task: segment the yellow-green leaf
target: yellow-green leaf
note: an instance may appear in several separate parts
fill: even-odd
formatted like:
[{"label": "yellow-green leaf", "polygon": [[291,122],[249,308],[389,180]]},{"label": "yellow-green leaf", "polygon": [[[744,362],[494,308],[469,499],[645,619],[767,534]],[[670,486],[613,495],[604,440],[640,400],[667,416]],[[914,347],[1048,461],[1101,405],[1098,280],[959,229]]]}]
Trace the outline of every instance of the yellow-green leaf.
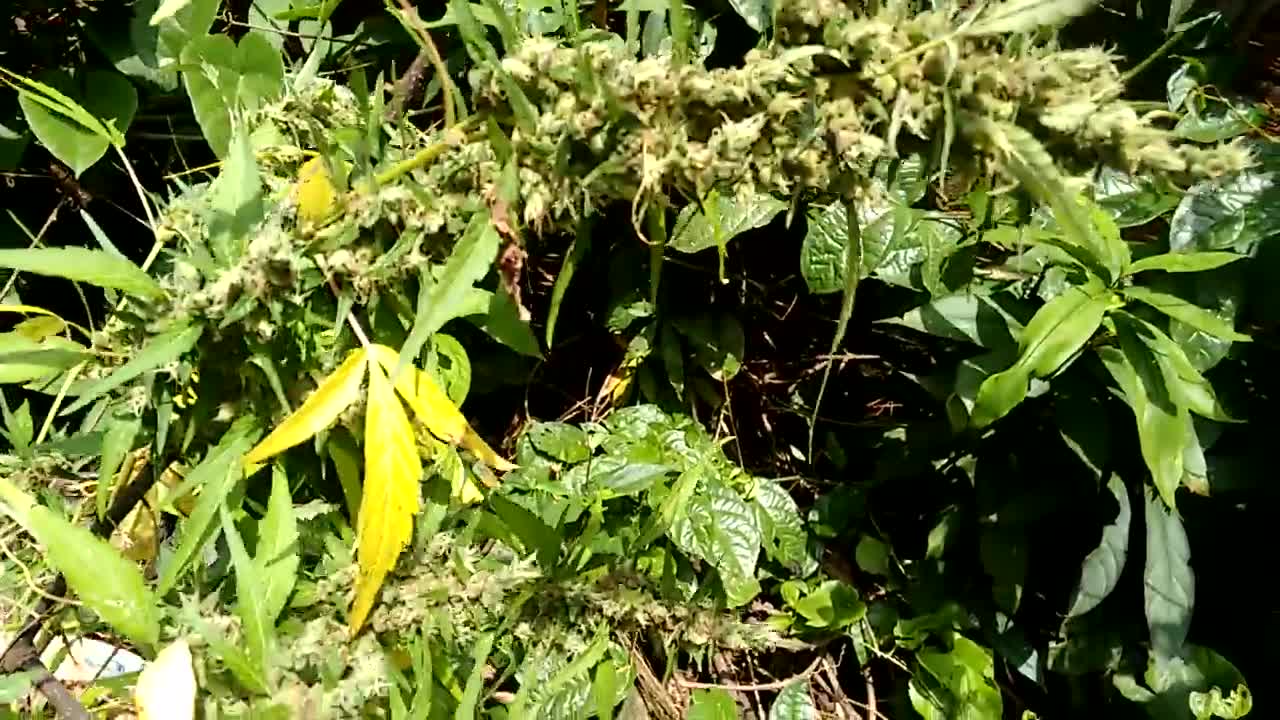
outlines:
[{"label": "yellow-green leaf", "polygon": [[197,686],[190,649],[185,639],[179,639],[163,649],[152,662],[147,665],[139,675],[134,694],[139,720],[191,720],[195,715],[195,705]]},{"label": "yellow-green leaf", "polygon": [[368,355],[362,348],[351,352],[343,363],[327,378],[306,401],[245,456],[244,463],[248,475],[267,459],[305,441],[330,425],[358,398],[360,386]]},{"label": "yellow-green leaf", "polygon": [[[367,618],[383,581],[412,535],[413,518],[420,508],[419,484],[422,469],[412,426],[379,363],[371,363],[370,367],[365,436],[365,480],[357,525],[357,553],[358,575],[355,597],[348,622],[352,636],[358,633]],[[396,355],[391,351],[393,364]]]},{"label": "yellow-green leaf", "polygon": [[[412,366],[407,366],[394,383],[396,389],[413,410],[415,415],[435,437],[465,448],[487,465],[499,471],[508,471],[517,467],[500,456],[472,429],[459,409],[454,405],[445,392],[430,375]],[[398,360],[398,352],[386,346],[375,345],[370,347],[377,362],[388,373],[394,373]]]}]

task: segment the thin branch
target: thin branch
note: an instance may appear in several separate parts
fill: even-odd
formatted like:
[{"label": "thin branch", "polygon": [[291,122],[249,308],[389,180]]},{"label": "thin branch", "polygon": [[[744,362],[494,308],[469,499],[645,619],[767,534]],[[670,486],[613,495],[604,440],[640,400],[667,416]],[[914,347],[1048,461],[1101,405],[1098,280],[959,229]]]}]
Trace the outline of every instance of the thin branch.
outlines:
[{"label": "thin branch", "polygon": [[709,683],[690,681],[679,678],[675,679],[682,687],[693,689],[720,689],[737,692],[749,692],[775,690],[779,690],[809,677],[821,664],[823,656],[814,659],[806,669],[799,673],[788,678],[772,682],[756,684]]}]

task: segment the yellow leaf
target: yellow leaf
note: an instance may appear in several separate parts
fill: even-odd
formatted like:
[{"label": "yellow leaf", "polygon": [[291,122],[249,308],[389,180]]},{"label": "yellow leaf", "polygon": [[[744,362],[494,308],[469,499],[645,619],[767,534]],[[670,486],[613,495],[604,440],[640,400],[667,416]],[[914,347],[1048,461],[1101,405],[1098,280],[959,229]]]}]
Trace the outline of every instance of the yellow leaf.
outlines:
[{"label": "yellow leaf", "polygon": [[338,195],[324,158],[316,156],[302,165],[299,171],[298,180],[295,192],[299,218],[304,222],[313,224],[322,222],[334,212],[338,201]]},{"label": "yellow leaf", "polygon": [[[415,415],[435,437],[465,448],[486,464],[499,471],[509,471],[517,467],[492,450],[470,426],[461,412],[452,402],[442,388],[427,373],[408,365],[396,380],[395,388],[411,407]],[[375,345],[370,347],[377,362],[389,373],[394,372],[398,361],[398,352],[384,345]]]},{"label": "yellow leaf", "polygon": [[139,720],[193,720],[195,713],[196,683],[189,646],[185,640],[179,639],[166,647],[140,673],[135,687],[134,698]]},{"label": "yellow leaf", "polygon": [[333,423],[345,409],[358,399],[361,382],[367,359],[366,353],[362,348],[351,352],[343,363],[308,397],[306,401],[245,456],[243,462],[247,474],[251,474],[265,460],[307,440]]},{"label": "yellow leaf", "polygon": [[365,479],[357,523],[357,556],[358,574],[355,597],[349,619],[349,628],[353,636],[361,630],[386,575],[393,568],[400,553],[411,538],[414,518],[420,507],[420,484],[422,468],[412,426],[383,371],[375,363],[370,365],[365,435]]}]

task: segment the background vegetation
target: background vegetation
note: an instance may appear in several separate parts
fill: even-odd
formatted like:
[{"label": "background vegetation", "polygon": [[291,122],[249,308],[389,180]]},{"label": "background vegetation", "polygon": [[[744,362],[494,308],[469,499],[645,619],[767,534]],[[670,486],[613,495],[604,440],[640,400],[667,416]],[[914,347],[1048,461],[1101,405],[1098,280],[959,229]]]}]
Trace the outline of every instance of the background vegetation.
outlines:
[{"label": "background vegetation", "polygon": [[[1276,500],[1268,460],[1276,426],[1276,238],[1280,231],[1280,14],[1274,2],[1007,0],[1000,2],[789,0],[492,0],[422,5],[277,0],[18,1],[0,35],[0,321],[0,589],[7,648],[0,658],[2,717],[771,718],[1268,717],[1277,700],[1261,689],[1280,630],[1264,563]],[[65,681],[50,676],[67,651],[40,652],[53,639],[95,638],[146,660],[145,669]]]}]

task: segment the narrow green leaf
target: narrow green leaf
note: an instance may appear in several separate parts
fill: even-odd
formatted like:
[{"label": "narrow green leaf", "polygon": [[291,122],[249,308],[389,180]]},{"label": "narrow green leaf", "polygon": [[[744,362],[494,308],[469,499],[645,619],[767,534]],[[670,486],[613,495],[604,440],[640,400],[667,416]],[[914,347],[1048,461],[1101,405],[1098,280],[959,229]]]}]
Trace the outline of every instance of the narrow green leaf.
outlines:
[{"label": "narrow green leaf", "polygon": [[1146,496],[1146,524],[1147,552],[1144,576],[1144,606],[1153,649],[1158,657],[1172,658],[1182,654],[1191,621],[1195,592],[1195,578],[1190,562],[1190,549],[1184,528],[1176,514],[1148,492]]},{"label": "narrow green leaf", "polygon": [[273,623],[285,607],[296,581],[299,562],[297,525],[287,479],[279,462],[272,466],[272,488],[266,514],[259,525],[257,545],[254,559],[255,571],[260,581],[260,586],[257,591],[262,599],[266,622]]},{"label": "narrow green leaf", "polygon": [[271,645],[274,639],[273,623],[268,619],[264,596],[261,592],[262,582],[256,566],[246,550],[225,503],[218,505],[222,531],[226,539],[236,577],[236,614],[241,619],[242,641],[246,644],[248,656],[253,663],[266,676]]},{"label": "narrow green leaf", "polygon": [[231,136],[225,149],[221,171],[209,190],[208,208],[212,215],[208,221],[208,243],[216,258],[227,265],[234,264],[243,254],[252,235],[253,228],[261,221],[264,215],[261,180],[248,128],[238,127]]},{"label": "narrow green leaf", "polygon": [[596,668],[592,684],[592,699],[597,718],[601,720],[612,720],[614,707],[618,701],[618,674],[614,663],[606,657]]},{"label": "narrow green leaf", "polygon": [[203,326],[181,325],[153,338],[125,364],[110,374],[93,382],[85,388],[78,399],[60,414],[65,415],[76,412],[109,391],[121,386],[146,372],[153,370],[180,357],[193,348],[203,332]]},{"label": "narrow green leaf", "polygon": [[547,348],[552,348],[554,333],[563,300],[574,274],[591,247],[593,223],[591,216],[586,216],[578,224],[576,234],[566,254],[552,291],[546,324],[545,341]]},{"label": "narrow green leaf", "polygon": [[527,509],[498,494],[490,494],[488,499],[496,514],[530,551],[536,553],[539,564],[547,570],[553,569],[561,550],[561,538],[556,531]]},{"label": "narrow green leaf", "polygon": [[89,529],[70,523],[52,510],[37,503],[8,479],[0,478],[0,509],[21,525],[44,547],[44,558],[51,567],[63,574],[69,587],[83,603],[119,632],[140,645],[151,646],[159,640],[160,614],[156,599],[147,586],[140,569],[106,541],[94,535]]},{"label": "narrow green leaf", "polygon": [[247,420],[234,424],[196,467],[192,469],[173,495],[181,497],[194,490],[199,490],[195,506],[190,515],[182,524],[177,548],[162,569],[156,592],[162,596],[166,594],[213,535],[213,521],[224,500],[242,476],[241,460],[256,440],[258,433]]},{"label": "narrow green leaf", "polygon": [[1127,313],[1116,313],[1117,323],[1123,323],[1125,331],[1130,332],[1145,344],[1160,367],[1168,394],[1175,405],[1206,418],[1222,422],[1234,421],[1221,406],[1212,385],[1194,366],[1180,345],[1155,326]]},{"label": "narrow green leaf", "polygon": [[455,720],[474,720],[477,716],[477,705],[483,686],[487,660],[495,639],[495,635],[492,631],[480,636],[473,649],[471,658],[472,662],[472,670],[468,678],[454,716]]},{"label": "narrow green leaf", "polygon": [[1174,253],[1166,253],[1147,257],[1135,262],[1130,266],[1128,274],[1134,274],[1145,271],[1154,270],[1177,273],[1188,272],[1199,272],[1220,267],[1244,258],[1247,256],[1231,252],[1206,251],[1208,252]]},{"label": "narrow green leaf", "polygon": [[457,318],[473,285],[486,275],[499,251],[501,240],[486,210],[473,215],[463,235],[453,249],[438,278],[433,279],[424,273],[422,280],[424,285],[419,295],[415,319],[409,335],[401,348],[396,371],[391,374],[392,383],[401,370],[416,358],[429,337],[451,320]]},{"label": "narrow green leaf", "polygon": [[113,416],[107,420],[107,428],[102,440],[98,482],[95,494],[96,511],[99,518],[105,516],[110,497],[115,487],[115,477],[125,457],[133,448],[134,441],[141,427],[141,419],[136,417],[125,417]]},{"label": "narrow green leaf", "polygon": [[1131,517],[1131,508],[1126,488],[1119,476],[1112,474],[1108,481],[1107,487],[1117,502],[1119,509],[1115,520],[1103,528],[1101,541],[1097,547],[1087,555],[1082,565],[1081,576],[1074,592],[1074,598],[1067,613],[1068,618],[1079,616],[1092,610],[1113,591],[1125,566]]},{"label": "narrow green leaf", "polygon": [[[1169,399],[1151,398],[1143,376],[1134,365],[1134,360],[1144,362],[1142,357],[1132,357],[1141,351],[1131,347],[1122,350],[1108,347],[1098,349],[1099,357],[1121,389],[1135,416],[1142,455],[1160,496],[1170,508],[1176,507],[1175,493],[1183,477],[1183,453],[1186,440],[1186,410],[1178,411]],[[1148,357],[1145,362],[1155,362]]]},{"label": "narrow green leaf", "polygon": [[1145,303],[1167,315],[1192,327],[1220,338],[1240,342],[1250,341],[1252,337],[1237,332],[1226,322],[1210,311],[1173,295],[1141,287],[1130,287],[1122,291],[1127,297]]},{"label": "narrow green leaf", "polygon": [[156,299],[164,296],[164,291],[155,280],[126,258],[103,251],[77,247],[59,248],[0,249],[0,267],[54,277],[59,277],[123,291],[129,294],[146,299]]}]

